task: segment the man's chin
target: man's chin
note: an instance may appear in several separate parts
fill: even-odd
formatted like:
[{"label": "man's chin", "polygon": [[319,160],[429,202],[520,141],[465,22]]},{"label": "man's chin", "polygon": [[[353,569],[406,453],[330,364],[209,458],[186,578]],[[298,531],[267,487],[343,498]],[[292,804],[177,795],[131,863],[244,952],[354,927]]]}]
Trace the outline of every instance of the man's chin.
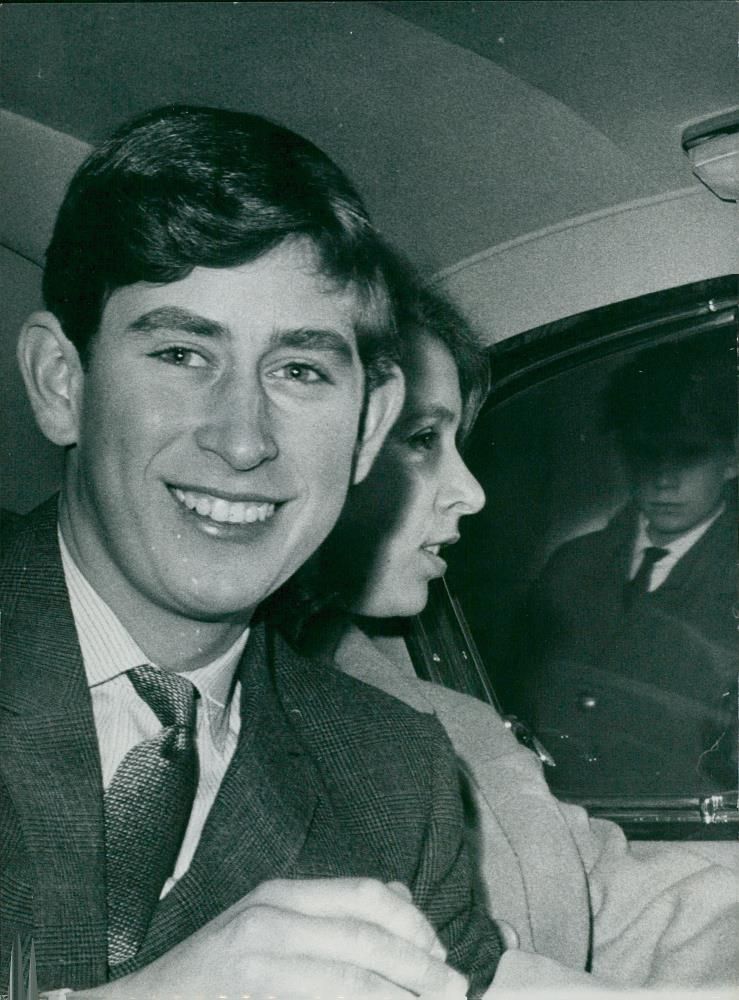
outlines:
[{"label": "man's chin", "polygon": [[218,579],[209,580],[203,577],[200,587],[195,591],[185,586],[172,588],[171,594],[172,606],[179,608],[179,613],[191,621],[209,623],[243,621],[247,624],[257,607],[262,602],[264,593],[270,589],[266,583],[261,587],[261,581],[255,581],[250,587],[244,587],[243,578],[230,587],[222,577]]}]

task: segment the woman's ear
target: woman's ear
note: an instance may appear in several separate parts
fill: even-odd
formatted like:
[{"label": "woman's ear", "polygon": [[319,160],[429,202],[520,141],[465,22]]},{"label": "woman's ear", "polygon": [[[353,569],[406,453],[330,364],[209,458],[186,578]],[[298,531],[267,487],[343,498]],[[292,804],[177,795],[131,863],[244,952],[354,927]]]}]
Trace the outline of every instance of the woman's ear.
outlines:
[{"label": "woman's ear", "polygon": [[79,416],[84,375],[77,350],[65,335],[56,317],[50,312],[40,311],[32,314],[23,325],[19,338],[17,356],[21,371],[38,426],[46,437],[57,445],[65,446],[77,443],[79,428]]},{"label": "woman's ear", "polygon": [[361,482],[367,475],[384,442],[385,438],[400,414],[405,396],[405,386],[403,374],[397,365],[392,365],[389,375],[382,383],[369,391],[365,412],[360,431],[360,436],[356,449],[352,485]]}]

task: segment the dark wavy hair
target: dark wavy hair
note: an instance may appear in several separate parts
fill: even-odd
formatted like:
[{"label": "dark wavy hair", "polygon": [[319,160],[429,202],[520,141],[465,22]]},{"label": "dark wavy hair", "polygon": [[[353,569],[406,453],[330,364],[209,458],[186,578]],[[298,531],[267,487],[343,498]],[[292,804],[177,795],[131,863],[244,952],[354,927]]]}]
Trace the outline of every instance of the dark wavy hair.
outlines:
[{"label": "dark wavy hair", "polygon": [[290,239],[307,238],[316,249],[318,270],[340,287],[350,285],[357,289],[361,309],[357,331],[360,355],[369,372],[377,376],[396,351],[384,269],[384,249],[361,200],[345,174],[315,145],[280,125],[252,114],[197,106],[173,105],[151,111],[127,123],[89,156],[73,177],[60,210],[46,258],[43,286],[44,299],[85,364],[107,300],[116,289],[140,282],[167,283],[185,278],[196,266],[223,268],[251,262]]}]

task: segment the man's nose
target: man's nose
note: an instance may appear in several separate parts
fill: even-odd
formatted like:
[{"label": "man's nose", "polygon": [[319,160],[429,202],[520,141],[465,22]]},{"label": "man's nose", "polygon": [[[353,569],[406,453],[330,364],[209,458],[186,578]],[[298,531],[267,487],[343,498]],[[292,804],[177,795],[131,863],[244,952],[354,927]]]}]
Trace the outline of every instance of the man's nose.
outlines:
[{"label": "man's nose", "polygon": [[208,399],[208,406],[196,433],[197,444],[204,450],[216,454],[235,470],[248,470],[276,457],[278,448],[273,431],[273,418],[269,401],[257,380],[240,380],[234,377],[221,384]]},{"label": "man's nose", "polygon": [[484,491],[459,454],[458,453],[451,457],[447,467],[445,488],[440,493],[443,505],[455,508],[459,516],[478,513],[483,507],[486,499]]},{"label": "man's nose", "polygon": [[680,484],[680,470],[676,466],[666,463],[656,467],[651,477],[654,485],[658,490],[674,490],[678,488]]}]

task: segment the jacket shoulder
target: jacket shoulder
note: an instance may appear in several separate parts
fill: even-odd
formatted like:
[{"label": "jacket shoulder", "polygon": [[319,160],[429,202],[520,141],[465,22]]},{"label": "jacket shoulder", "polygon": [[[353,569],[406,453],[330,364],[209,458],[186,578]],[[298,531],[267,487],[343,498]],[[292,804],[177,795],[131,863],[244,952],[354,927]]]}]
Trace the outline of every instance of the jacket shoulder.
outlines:
[{"label": "jacket shoulder", "polygon": [[632,543],[636,525],[634,512],[628,507],[618,512],[603,528],[580,535],[560,545],[550,556],[542,572],[543,579],[572,571],[580,575],[591,565],[598,570],[603,562],[621,558]]},{"label": "jacket shoulder", "polygon": [[58,513],[58,496],[55,495],[24,515],[4,508],[0,511],[0,539],[2,543],[0,550],[0,559],[3,565],[9,562],[16,553],[18,546],[27,547],[51,534],[55,537]]},{"label": "jacket shoulder", "polygon": [[438,735],[440,729],[427,709],[413,707],[401,700],[394,694],[380,689],[369,680],[346,672],[329,657],[305,657],[280,635],[276,637],[278,662],[289,663],[288,670],[282,669],[283,680],[289,676],[289,684],[281,683],[283,698],[288,690],[294,686],[307,710],[321,712],[327,711],[341,719],[364,719],[369,726],[377,726],[379,730],[393,732],[398,727],[434,737]]},{"label": "jacket shoulder", "polygon": [[21,586],[33,588],[33,582],[37,576],[40,580],[46,577],[54,563],[59,560],[56,523],[58,507],[56,495],[26,515],[3,511],[0,521],[0,595],[7,612],[7,601],[14,602]]},{"label": "jacket shoulder", "polygon": [[302,739],[308,744],[314,757],[321,760],[325,768],[345,773],[354,773],[358,779],[371,773],[373,783],[396,795],[401,788],[425,797],[443,774],[442,784],[453,785],[457,792],[456,762],[449,738],[435,715],[415,709],[387,693],[344,673],[328,658],[308,659],[299,655],[282,638],[276,637],[276,659],[278,664],[277,685],[284,712],[288,719],[293,719]]}]

